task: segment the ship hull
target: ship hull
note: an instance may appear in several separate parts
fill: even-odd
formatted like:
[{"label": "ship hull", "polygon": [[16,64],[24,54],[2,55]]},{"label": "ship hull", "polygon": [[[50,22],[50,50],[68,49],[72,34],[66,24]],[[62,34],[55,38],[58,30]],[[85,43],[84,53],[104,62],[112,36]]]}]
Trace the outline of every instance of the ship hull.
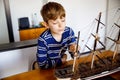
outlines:
[{"label": "ship hull", "polygon": [[[76,67],[76,71],[74,72],[73,73],[72,68],[73,60],[68,61],[68,62],[60,67],[56,68],[55,73],[56,77],[61,78],[69,78],[80,79],[78,78],[84,79],[88,79],[88,80],[97,78],[112,74],[116,72],[120,71],[120,54],[117,54],[113,60],[113,56],[114,52],[107,50],[109,51],[102,51],[102,52],[95,55],[94,60],[93,67],[91,68],[92,55],[91,54],[83,57],[81,57],[78,59],[76,61],[77,66]],[[101,60],[96,57],[96,55],[100,57],[101,59]]]}]

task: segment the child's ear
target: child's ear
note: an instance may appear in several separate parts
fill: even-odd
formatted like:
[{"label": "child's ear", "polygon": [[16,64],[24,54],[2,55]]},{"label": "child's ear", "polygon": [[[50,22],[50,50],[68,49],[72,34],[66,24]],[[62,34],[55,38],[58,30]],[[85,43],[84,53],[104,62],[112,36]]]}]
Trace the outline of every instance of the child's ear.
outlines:
[{"label": "child's ear", "polygon": [[43,27],[48,28],[49,28],[47,22],[44,22],[44,21],[40,23]]},{"label": "child's ear", "polygon": [[49,23],[45,22],[45,27],[48,28],[49,28],[48,24]]}]

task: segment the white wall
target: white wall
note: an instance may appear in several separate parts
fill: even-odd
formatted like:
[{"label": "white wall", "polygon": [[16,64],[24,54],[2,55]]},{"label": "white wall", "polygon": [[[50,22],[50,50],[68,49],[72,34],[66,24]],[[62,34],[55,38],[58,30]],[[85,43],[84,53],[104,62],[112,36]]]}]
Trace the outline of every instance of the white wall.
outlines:
[{"label": "white wall", "polygon": [[2,52],[0,52],[0,79],[6,77],[20,73],[25,72],[31,69],[32,62],[36,60],[36,47],[29,47],[31,48],[26,48],[22,49],[14,50]]},{"label": "white wall", "polygon": [[[82,31],[81,32],[80,46],[81,44],[83,49],[85,43],[88,38],[88,35],[90,35],[90,28],[93,31],[91,28],[91,27],[93,28],[96,26],[90,26],[94,23],[92,23],[94,19],[98,17],[100,11],[101,13],[102,11],[102,19],[101,19],[103,23],[107,23],[105,22],[106,20],[106,3],[107,5],[106,0],[73,0],[75,1],[71,0],[48,0],[51,1],[55,1],[62,4],[64,7],[66,11],[66,13],[67,17],[66,15],[67,26],[70,26],[75,31],[76,37],[78,32],[78,31]],[[13,28],[14,33],[15,41],[19,41],[19,37],[18,24],[18,18],[21,17],[28,16],[30,19],[30,24],[31,22],[31,16],[33,13],[37,13],[38,15],[39,21],[42,21],[42,17],[39,14],[41,13],[39,12],[42,6],[47,0],[43,1],[45,0],[33,0],[35,1],[31,0],[10,0],[10,6],[12,18]],[[104,39],[105,31],[104,27],[99,31],[103,33],[101,35],[100,33],[101,40],[104,44]],[[91,43],[95,41],[91,41],[90,44],[91,42],[90,46],[92,47],[93,43]]]},{"label": "white wall", "polygon": [[5,10],[3,2],[3,0],[0,0],[0,44],[7,43],[9,43],[8,31],[7,26],[6,18],[5,14]]},{"label": "white wall", "polygon": [[[120,0],[107,0],[109,1],[108,5],[106,5],[106,1],[104,0],[63,0],[53,0],[60,3],[65,7],[67,16],[67,25],[71,27],[75,31],[76,35],[79,30],[81,31],[81,35],[80,39],[82,45],[85,41],[83,43],[82,40],[86,39],[87,35],[90,30],[90,28],[95,28],[91,26],[91,24],[96,17],[98,16],[99,12],[102,12],[102,22],[105,23],[106,23],[106,19],[105,18],[107,17],[108,22],[107,23],[107,28],[109,32],[110,27],[113,23],[112,19],[113,17],[113,15],[117,8],[120,7]],[[32,62],[35,60],[36,51],[36,47],[30,47],[32,48],[28,48],[16,50],[3,52],[0,52],[0,78],[6,77],[12,75],[27,71],[30,69],[31,63]],[[31,20],[31,14],[35,13],[39,14],[39,13],[40,7],[41,9],[42,4],[43,4],[48,0],[46,0],[42,2],[42,0],[10,0],[10,10],[11,8],[12,19],[14,31],[15,40],[18,41],[19,41],[18,24],[18,18],[21,17],[28,16]],[[103,26],[101,30],[100,30],[102,34],[103,43],[104,41],[104,28]],[[105,6],[108,6],[108,16],[106,16],[106,9],[107,7]],[[39,16],[39,21],[41,21],[43,19]],[[107,36],[109,34],[107,31]]]},{"label": "white wall", "polygon": [[[119,28],[115,26],[114,27],[114,23],[118,23],[116,24],[120,25],[120,10],[117,9],[120,8],[120,0],[108,0],[108,11],[107,15],[108,13],[107,18],[107,27],[106,31],[107,29],[106,34],[107,37],[111,37],[113,39],[117,39],[115,38],[118,33]],[[113,46],[113,41],[112,41],[108,39],[107,38],[106,49],[110,49],[110,48],[111,46],[112,44]],[[111,49],[112,50],[114,50],[114,45]],[[119,17],[119,21],[118,19]]]},{"label": "white wall", "polygon": [[13,26],[13,29],[15,41],[19,41],[19,33],[18,29],[19,31],[18,18],[25,17],[29,17],[30,25],[32,25],[32,21],[31,23],[32,19],[31,21],[32,17],[32,14],[37,13],[38,17],[38,20],[41,21],[42,21],[41,17],[40,16],[40,9],[42,5],[43,1],[42,3],[42,0],[9,0],[10,2],[11,17]]},{"label": "white wall", "polygon": [[[98,18],[99,12],[102,12],[101,22],[102,21],[105,25],[106,21],[106,15],[107,1],[103,0],[88,0],[90,1],[86,0],[73,0],[75,1],[69,0],[64,0],[66,1],[60,0],[48,0],[50,1],[54,1],[58,2],[62,4],[66,10],[66,14],[67,16],[66,20],[67,22],[67,26],[70,26],[75,31],[76,37],[79,30],[81,32],[80,39],[81,52],[83,52],[87,50],[87,48],[85,48],[85,45],[89,37],[91,32],[94,33],[95,33],[95,32],[97,25],[94,26],[93,24],[95,24],[98,22],[92,22],[96,19],[94,18]],[[99,34],[99,36],[102,38],[100,39],[104,44],[105,40],[104,42],[105,38],[104,40],[105,36],[105,27],[100,25]],[[94,39],[95,38],[91,37],[88,43],[87,43],[90,48],[92,48],[94,43],[93,44],[94,40]],[[99,43],[98,46],[98,47],[102,47]]]}]

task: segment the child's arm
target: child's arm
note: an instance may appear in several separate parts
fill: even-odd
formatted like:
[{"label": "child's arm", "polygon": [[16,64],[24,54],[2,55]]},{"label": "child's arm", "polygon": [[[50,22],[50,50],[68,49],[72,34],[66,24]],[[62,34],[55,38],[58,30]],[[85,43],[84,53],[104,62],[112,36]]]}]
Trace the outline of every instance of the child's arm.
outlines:
[{"label": "child's arm", "polygon": [[79,44],[77,47],[77,40],[76,42],[77,38],[75,36],[74,32],[71,28],[70,31],[70,38],[69,45],[68,50],[69,48],[69,54],[70,52],[72,59],[74,56],[78,56],[73,54],[76,52],[76,47],[78,49],[77,52],[78,50],[77,54],[79,52],[80,48]]}]

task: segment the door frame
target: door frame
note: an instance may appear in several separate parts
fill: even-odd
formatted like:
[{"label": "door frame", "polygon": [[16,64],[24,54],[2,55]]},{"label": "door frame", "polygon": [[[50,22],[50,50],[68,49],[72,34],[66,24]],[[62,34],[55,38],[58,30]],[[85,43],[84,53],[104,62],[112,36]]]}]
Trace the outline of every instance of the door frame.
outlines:
[{"label": "door frame", "polygon": [[7,24],[8,32],[9,40],[10,44],[12,42],[14,42],[13,27],[12,26],[11,16],[10,9],[9,0],[3,0],[4,5],[5,9],[5,12]]}]

